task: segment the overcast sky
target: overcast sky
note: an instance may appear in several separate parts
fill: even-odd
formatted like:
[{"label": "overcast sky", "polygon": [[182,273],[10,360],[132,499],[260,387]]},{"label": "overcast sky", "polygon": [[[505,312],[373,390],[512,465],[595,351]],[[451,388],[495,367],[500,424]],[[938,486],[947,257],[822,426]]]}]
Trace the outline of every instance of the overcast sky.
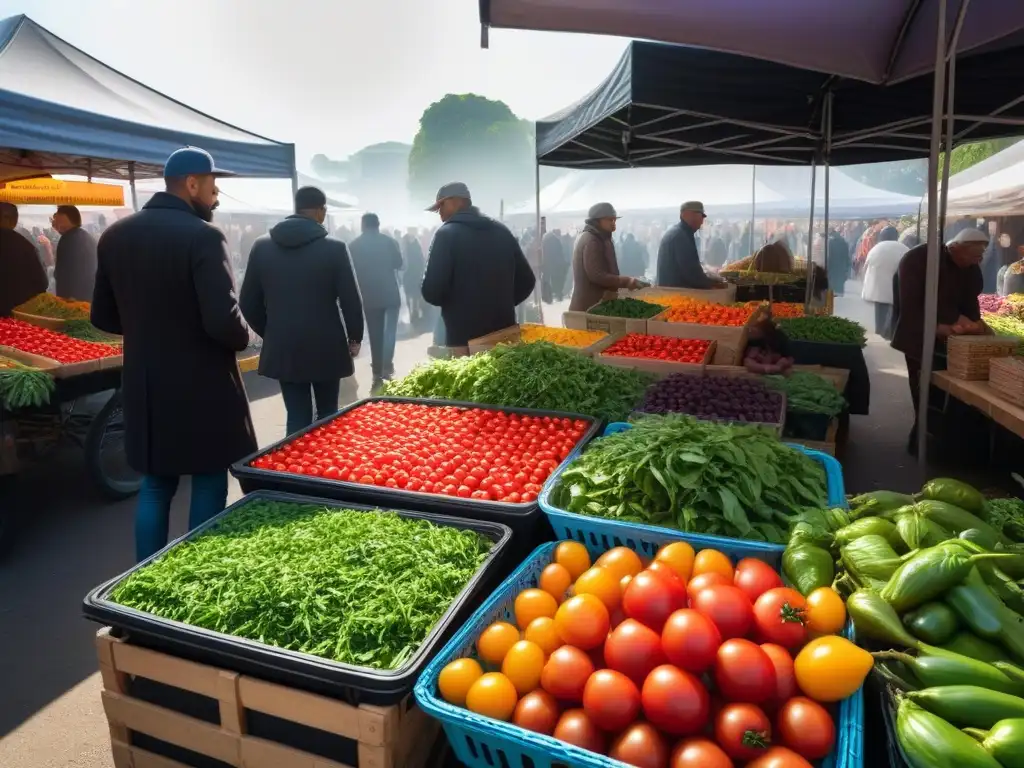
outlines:
[{"label": "overcast sky", "polygon": [[594,88],[611,70],[627,43],[621,39],[529,32],[492,30],[489,50],[482,50],[476,0],[153,0],[0,0],[0,18],[25,13],[49,30],[98,59],[164,93],[223,120],[277,140],[297,143],[301,166],[317,151],[340,158],[376,141],[413,139],[423,109],[446,94],[472,92],[505,101],[521,117],[537,119],[563,108]]}]

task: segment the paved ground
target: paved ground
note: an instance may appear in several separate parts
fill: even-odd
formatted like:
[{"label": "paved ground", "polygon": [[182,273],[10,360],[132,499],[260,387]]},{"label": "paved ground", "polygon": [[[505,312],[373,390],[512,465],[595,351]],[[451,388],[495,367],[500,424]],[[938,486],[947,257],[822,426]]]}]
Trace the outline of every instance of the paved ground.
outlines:
[{"label": "paved ground", "polygon": [[[88,590],[131,566],[133,558],[132,501],[110,504],[91,491],[78,453],[71,450],[0,490],[0,507],[18,511],[24,523],[12,550],[0,563],[0,765],[4,768],[111,768],[108,737],[99,697],[100,688],[92,641],[97,627],[80,618],[80,601]],[[882,487],[908,491],[920,486],[921,473],[903,450],[910,423],[909,399],[902,359],[876,337],[866,349],[872,375],[872,415],[854,418],[844,461],[848,490],[859,491]],[[260,444],[276,441],[284,432],[284,410],[275,388],[263,379],[251,378],[248,385]],[[399,342],[395,362],[400,376],[425,357],[428,336]],[[838,300],[837,312],[867,322],[867,306],[852,298]],[[171,522],[174,535],[184,531],[186,493],[181,493]],[[356,364],[360,395],[366,396],[369,384],[367,355]],[[548,324],[559,325],[561,308],[544,307]],[[232,500],[239,495],[237,486],[232,488]]]}]

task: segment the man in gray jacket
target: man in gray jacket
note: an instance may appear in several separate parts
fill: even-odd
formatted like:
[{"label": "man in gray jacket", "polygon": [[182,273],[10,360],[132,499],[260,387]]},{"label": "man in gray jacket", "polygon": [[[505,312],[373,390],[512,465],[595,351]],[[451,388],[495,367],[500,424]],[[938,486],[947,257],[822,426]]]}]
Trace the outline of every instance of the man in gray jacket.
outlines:
[{"label": "man in gray jacket", "polygon": [[361,223],[362,234],[353,240],[349,246],[362,301],[371,351],[371,365],[373,377],[372,392],[376,392],[384,380],[390,380],[394,374],[394,358],[399,312],[401,304],[397,275],[404,265],[398,243],[387,235],[380,232],[379,217],[374,213],[367,213],[362,216]]},{"label": "man in gray jacket", "polygon": [[97,266],[97,242],[93,235],[82,227],[82,218],[79,209],[72,205],[60,205],[51,220],[53,226],[60,236],[55,255],[54,277],[57,296],[68,300],[92,302]]},{"label": "man in gray jacket", "polygon": [[680,221],[668,229],[662,239],[659,247],[656,283],[658,286],[706,290],[721,287],[721,283],[706,275],[702,268],[696,243],[696,234],[703,225],[706,215],[703,204],[698,201],[688,201],[681,206]]}]

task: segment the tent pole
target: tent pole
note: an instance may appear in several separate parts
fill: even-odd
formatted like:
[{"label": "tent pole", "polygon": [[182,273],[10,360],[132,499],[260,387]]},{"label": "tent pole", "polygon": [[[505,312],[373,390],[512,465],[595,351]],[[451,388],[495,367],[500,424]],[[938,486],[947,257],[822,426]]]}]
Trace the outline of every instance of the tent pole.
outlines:
[{"label": "tent pole", "polygon": [[805,311],[809,311],[813,290],[813,272],[811,259],[814,227],[815,201],[816,195],[816,181],[817,159],[812,160],[811,171],[811,188],[809,226],[807,239],[808,241],[808,249],[805,304]]},{"label": "tent pole", "polygon": [[137,190],[136,186],[135,167],[135,162],[133,161],[128,164],[129,179],[131,199],[133,210],[137,212],[139,210]]},{"label": "tent pole", "polygon": [[540,163],[538,158],[535,165],[535,190],[536,194],[534,247],[536,255],[537,273],[535,277],[534,299],[540,318],[540,323],[543,324],[543,315],[542,296],[541,292],[543,275],[542,257],[541,206]]},{"label": "tent pole", "polygon": [[[756,219],[756,165],[752,165],[752,203],[750,227],[750,245],[751,253],[754,253],[754,235]],[[746,258],[746,255],[739,257],[741,258]]]},{"label": "tent pole", "polygon": [[955,128],[955,116],[953,107],[954,103],[955,86],[956,58],[955,54],[949,58],[947,74],[947,109],[945,148],[942,176],[940,207],[940,232],[944,234],[946,230],[946,217],[948,197],[948,185],[949,181]]},{"label": "tent pole", "polygon": [[826,97],[825,163],[824,194],[824,209],[823,248],[824,268],[827,274],[829,255],[829,241],[830,237],[829,222],[830,198],[830,164],[832,121],[833,95],[830,90]]},{"label": "tent pole", "polygon": [[941,250],[939,220],[938,167],[943,125],[943,107],[945,94],[946,54],[946,32],[945,28],[947,0],[938,0],[931,134],[928,173],[928,212],[927,257],[923,327],[922,352],[920,361],[919,404],[917,418],[917,439],[918,461],[923,466],[927,464],[928,405],[936,335],[939,271]]}]

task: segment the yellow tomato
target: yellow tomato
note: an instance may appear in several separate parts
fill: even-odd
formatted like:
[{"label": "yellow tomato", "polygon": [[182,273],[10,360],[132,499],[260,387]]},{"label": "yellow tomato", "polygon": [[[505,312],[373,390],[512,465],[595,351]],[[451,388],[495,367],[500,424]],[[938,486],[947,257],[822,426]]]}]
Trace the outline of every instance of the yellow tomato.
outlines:
[{"label": "yellow tomato", "polygon": [[539,687],[540,683],[541,672],[545,663],[545,654],[540,646],[532,642],[524,640],[518,642],[509,649],[502,664],[502,672],[513,684],[519,696],[526,695]]},{"label": "yellow tomato", "polygon": [[466,695],[466,708],[473,712],[499,720],[506,721],[511,718],[518,701],[518,697],[515,686],[505,675],[498,673],[487,673],[474,682]]},{"label": "yellow tomato", "polygon": [[575,541],[562,541],[556,548],[554,556],[554,562],[563,566],[569,571],[571,577],[574,581],[591,566],[591,559],[589,553],[584,545]]},{"label": "yellow tomato", "polygon": [[798,686],[806,696],[820,702],[836,702],[847,698],[860,688],[873,665],[872,655],[846,639],[835,635],[829,635],[811,641],[799,653],[794,661],[794,672]]},{"label": "yellow tomato", "polygon": [[692,572],[693,577],[708,573],[718,573],[727,579],[730,583],[733,581],[734,569],[731,561],[726,555],[719,551],[711,549],[704,549],[697,553],[695,557]]},{"label": "yellow tomato", "polygon": [[484,629],[477,641],[477,648],[479,656],[486,662],[493,665],[500,665],[508,651],[514,644],[520,640],[520,634],[517,628],[506,622],[497,622]]},{"label": "yellow tomato", "polygon": [[540,576],[539,581],[540,588],[553,596],[558,602],[562,602],[572,584],[572,577],[569,572],[564,566],[557,563],[552,563],[545,567]]},{"label": "yellow tomato", "polygon": [[846,621],[846,612],[844,603],[841,597],[830,587],[821,587],[811,592],[806,599],[805,621],[808,631],[815,635],[837,634],[841,631]]},{"label": "yellow tomato", "polygon": [[634,576],[643,569],[643,565],[637,553],[628,547],[620,546],[607,551],[598,558],[595,565],[610,571],[620,580],[626,576]]},{"label": "yellow tomato", "polygon": [[554,619],[547,617],[539,617],[529,624],[524,633],[524,639],[539,646],[547,657],[564,644],[558,633]]},{"label": "yellow tomato", "polygon": [[463,658],[452,662],[445,666],[440,673],[438,679],[439,692],[444,700],[458,706],[465,706],[467,693],[471,687],[484,673],[479,663],[473,659]]},{"label": "yellow tomato", "polygon": [[580,348],[590,346],[608,335],[601,331],[578,330],[551,327],[533,324],[525,324],[520,327],[520,340],[524,343],[532,343],[540,341],[544,341],[559,345]]},{"label": "yellow tomato", "polygon": [[613,612],[621,604],[622,594],[622,589],[620,585],[620,579],[610,571],[600,566],[594,566],[581,575],[576,581],[574,587],[574,594],[579,595],[589,594],[596,597],[605,605],[609,612]]},{"label": "yellow tomato", "polygon": [[689,582],[693,573],[695,561],[695,553],[693,548],[688,542],[678,541],[664,546],[657,553],[655,559],[666,564],[680,577],[684,584]]},{"label": "yellow tomato", "polygon": [[553,595],[541,589],[531,588],[519,593],[514,602],[514,611],[517,625],[521,629],[525,629],[534,619],[542,617],[554,617],[558,607],[558,602]]}]

